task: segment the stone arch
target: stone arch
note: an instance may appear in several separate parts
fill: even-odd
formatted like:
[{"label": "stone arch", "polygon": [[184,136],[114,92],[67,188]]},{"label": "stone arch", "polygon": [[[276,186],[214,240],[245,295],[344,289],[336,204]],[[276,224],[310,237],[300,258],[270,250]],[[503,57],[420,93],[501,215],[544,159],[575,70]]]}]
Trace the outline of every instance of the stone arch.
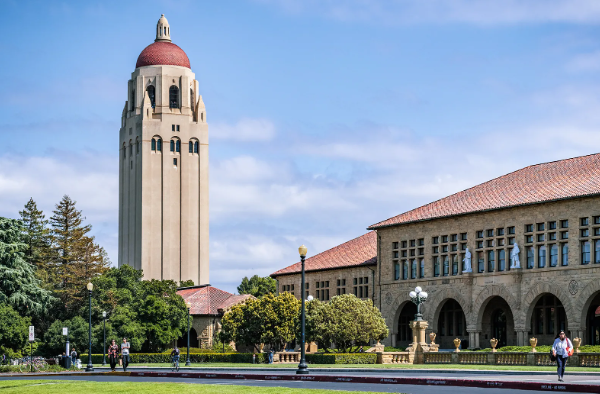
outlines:
[{"label": "stone arch", "polygon": [[568,292],[565,286],[561,286],[545,282],[539,282],[532,286],[527,294],[523,298],[521,312],[519,318],[521,320],[526,331],[531,331],[531,317],[534,308],[537,302],[542,295],[547,293],[556,296],[565,309],[567,320],[569,326],[573,325],[575,321],[579,320],[573,310]]},{"label": "stone arch", "polygon": [[573,308],[575,317],[579,317],[579,319],[574,319],[573,323],[577,323],[580,327],[584,325],[586,321],[586,315],[589,307],[593,299],[598,292],[600,292],[600,279],[595,279],[587,284],[583,289],[577,296],[573,303],[572,308]]},{"label": "stone arch", "polygon": [[468,326],[472,320],[472,312],[470,303],[465,298],[455,287],[446,287],[434,293],[423,306],[423,311],[424,319],[430,322],[429,326],[430,330],[437,330],[438,321],[438,317],[444,302],[448,299],[453,299],[457,301],[462,309]]},{"label": "stone arch", "polygon": [[[393,320],[391,326],[392,324],[391,334],[397,334],[398,332],[398,325],[397,323],[401,313],[404,307],[410,302],[412,301],[409,300],[402,300],[399,305],[396,303],[398,306],[394,314]],[[388,327],[389,329],[389,324]]]},{"label": "stone arch", "polygon": [[494,297],[500,297],[508,304],[514,319],[518,316],[519,304],[515,298],[504,285],[498,284],[488,286],[480,292],[473,304],[472,311],[475,318],[476,329],[481,332],[482,326],[482,320],[485,309],[490,300]]}]

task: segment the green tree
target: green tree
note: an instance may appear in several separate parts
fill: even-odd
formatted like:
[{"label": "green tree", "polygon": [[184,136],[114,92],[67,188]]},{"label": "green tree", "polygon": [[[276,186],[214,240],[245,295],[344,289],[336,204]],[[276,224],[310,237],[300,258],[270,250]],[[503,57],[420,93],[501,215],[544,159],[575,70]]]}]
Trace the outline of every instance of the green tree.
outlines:
[{"label": "green tree", "polygon": [[292,341],[296,336],[297,325],[299,320],[300,301],[288,292],[276,296],[268,294],[259,299],[249,299],[243,304],[236,305],[223,316],[222,323],[222,330],[219,335],[219,339],[223,342],[233,341],[237,344],[256,347],[262,343],[267,344],[276,349],[280,349],[288,342]]},{"label": "green tree", "polygon": [[193,280],[189,279],[191,280],[180,281],[179,287],[181,288],[186,287],[193,287],[194,285],[194,284]]},{"label": "green tree", "polygon": [[254,275],[249,280],[247,276],[243,278],[241,284],[237,288],[238,294],[250,294],[258,298],[263,296],[266,294],[276,294],[276,280],[268,276],[266,277],[259,277],[258,275]]},{"label": "green tree", "polygon": [[58,279],[54,286],[56,292],[65,306],[66,310],[66,316],[72,316],[75,310],[82,305],[86,295],[85,288],[88,281],[106,271],[109,264],[104,249],[94,242],[94,237],[87,235],[91,230],[91,225],[83,225],[83,218],[80,210],[76,210],[76,202],[72,200],[66,194],[57,205],[50,220],[52,231],[53,247],[56,254],[56,259],[54,263],[54,277]]},{"label": "green tree", "polygon": [[389,332],[384,319],[379,311],[370,300],[362,300],[350,294],[335,296],[327,304],[315,299],[307,304],[307,316],[306,341],[317,341],[321,346],[327,348],[334,342],[339,351],[348,352],[357,351],[360,344],[366,344],[372,341],[379,341],[387,337]]},{"label": "green tree", "polygon": [[43,279],[48,271],[47,263],[51,258],[50,254],[51,248],[51,244],[50,231],[48,227],[48,221],[42,211],[38,209],[34,200],[31,197],[22,211],[19,211],[23,225],[23,238],[28,247],[25,253],[25,260],[37,268],[38,276]]},{"label": "green tree", "polygon": [[63,335],[62,327],[67,327],[69,330],[69,339],[71,348],[75,348],[79,355],[89,348],[89,324],[85,319],[80,316],[76,316],[71,319],[62,321],[60,320],[55,320],[49,327],[44,336],[44,340],[43,351],[48,355],[53,355],[62,354],[65,350],[66,336]]},{"label": "green tree", "polygon": [[22,242],[22,225],[19,220],[0,217],[0,303],[7,303],[24,316],[40,315],[44,313],[53,299],[51,293],[41,287],[40,282],[35,275],[34,269],[24,258],[27,245]]},{"label": "green tree", "polygon": [[28,338],[28,328],[31,323],[31,319],[27,317],[22,317],[9,304],[0,303],[0,351],[9,349],[15,351],[22,349],[26,345]]}]

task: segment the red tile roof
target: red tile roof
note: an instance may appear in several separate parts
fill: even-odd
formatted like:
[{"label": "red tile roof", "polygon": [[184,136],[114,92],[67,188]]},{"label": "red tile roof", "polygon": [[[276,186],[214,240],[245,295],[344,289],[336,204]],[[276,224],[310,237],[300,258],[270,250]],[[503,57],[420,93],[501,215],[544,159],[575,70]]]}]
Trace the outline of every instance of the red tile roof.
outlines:
[{"label": "red tile roof", "polygon": [[189,59],[184,51],[179,47],[177,45],[170,42],[162,42],[155,42],[147,46],[140,54],[136,63],[136,68],[153,65],[172,65],[190,68],[190,64]]},{"label": "red tile roof", "polygon": [[186,303],[191,301],[191,315],[220,315],[219,310],[225,310],[236,304],[240,303],[254,296],[250,295],[235,295],[211,286],[199,287],[185,288],[177,291],[177,294],[182,296]]},{"label": "red tile roof", "polygon": [[[323,252],[314,256],[310,257],[305,260],[305,272],[315,271],[366,265],[372,265],[376,264],[377,258],[377,243],[376,232],[372,231],[368,233]],[[281,275],[292,274],[301,272],[301,261],[292,265],[277,271],[271,274],[272,277]]]},{"label": "red tile roof", "polygon": [[479,212],[581,197],[600,195],[600,153],[557,161],[529,166],[412,210],[370,226],[369,230],[421,221]]}]

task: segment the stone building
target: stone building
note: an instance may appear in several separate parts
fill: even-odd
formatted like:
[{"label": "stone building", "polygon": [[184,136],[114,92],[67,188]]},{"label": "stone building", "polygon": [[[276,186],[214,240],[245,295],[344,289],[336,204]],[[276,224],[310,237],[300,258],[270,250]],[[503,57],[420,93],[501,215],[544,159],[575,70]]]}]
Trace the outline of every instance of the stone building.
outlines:
[{"label": "stone building", "polygon": [[171,41],[169,22],[163,15],[156,24],[156,40],[142,51],[127,86],[127,99],[122,114],[119,143],[119,235],[118,258],[119,266],[127,264],[137,269],[143,269],[145,279],[193,280],[197,284],[209,284],[208,155],[208,128],[204,103],[200,94],[199,83],[191,69],[189,60],[185,52]]},{"label": "stone building", "polygon": [[[209,285],[200,285],[191,287],[179,288],[177,292],[185,301],[191,303],[190,314],[193,317],[190,332],[190,347],[212,348],[213,342],[221,328],[221,320],[224,314],[232,307],[237,304],[243,303],[250,298],[255,298],[251,295],[235,295]],[[181,348],[187,346],[187,337],[182,337],[178,343]]]},{"label": "stone building", "polygon": [[[490,347],[489,340],[496,337],[500,345],[527,345],[530,337],[537,337],[539,344],[550,344],[561,329],[565,329],[570,337],[581,337],[584,344],[600,344],[600,196],[600,154],[586,156],[530,166],[476,186],[370,226],[371,233],[364,235],[373,244],[367,249],[378,251],[370,269],[376,267],[373,298],[386,320],[391,334],[385,344],[395,346],[406,346],[410,341],[409,321],[413,319],[416,309],[409,299],[408,292],[419,285],[429,293],[429,299],[423,306],[424,318],[429,321],[429,331],[435,331],[441,348],[452,348],[452,338],[463,339],[463,347],[476,348]],[[349,270],[357,268],[345,265],[334,255],[324,253],[311,257],[319,262],[319,267],[335,266],[337,277],[352,277]],[[278,279],[280,292],[300,287],[299,275],[285,274],[296,264],[271,275]],[[328,271],[311,273],[310,286]],[[347,255],[354,254],[350,240],[344,250]],[[472,271],[464,264],[469,253]],[[518,257],[518,263],[511,260],[511,255]],[[316,288],[308,288],[313,296]]]}]

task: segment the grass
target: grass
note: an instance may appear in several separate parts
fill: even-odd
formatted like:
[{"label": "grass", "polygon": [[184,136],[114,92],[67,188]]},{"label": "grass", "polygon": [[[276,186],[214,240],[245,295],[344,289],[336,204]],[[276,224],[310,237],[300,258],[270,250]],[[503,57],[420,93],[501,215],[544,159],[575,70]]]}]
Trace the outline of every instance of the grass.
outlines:
[{"label": "grass", "polygon": [[[417,370],[424,369],[447,370],[492,370],[505,371],[509,370],[522,371],[556,371],[556,366],[521,366],[499,365],[475,365],[453,364],[407,364],[403,365],[391,364],[309,364],[309,368],[341,368],[350,369],[354,368],[369,369]],[[275,369],[282,368],[296,368],[298,364],[261,364],[239,363],[192,363],[190,367],[215,368],[271,368]],[[572,372],[600,372],[600,368],[596,367],[569,367],[567,364],[567,369]],[[169,363],[141,363],[139,364],[130,364],[130,367],[171,367]],[[181,362],[180,365],[183,369],[185,362]]]},{"label": "grass", "polygon": [[[0,388],[3,394],[15,393],[40,394],[58,394],[87,392],[92,393],[132,393],[141,394],[150,393],[179,394],[183,393],[212,394],[246,394],[250,392],[258,394],[336,394],[342,391],[336,390],[297,389],[279,387],[264,387],[233,385],[216,385],[192,383],[183,383],[107,382],[56,381],[48,380],[13,380],[11,381],[0,381]],[[354,394],[376,394],[371,392],[353,391]]]}]

